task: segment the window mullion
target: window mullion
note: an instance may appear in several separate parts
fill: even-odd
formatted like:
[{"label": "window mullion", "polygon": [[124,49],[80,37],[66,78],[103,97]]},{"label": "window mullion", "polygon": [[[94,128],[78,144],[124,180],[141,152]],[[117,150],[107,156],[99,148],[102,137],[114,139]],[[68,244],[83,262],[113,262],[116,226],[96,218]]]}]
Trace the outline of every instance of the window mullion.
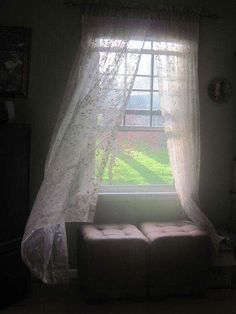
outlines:
[{"label": "window mullion", "polygon": [[[125,53],[125,63],[124,68],[125,66],[124,73],[124,77],[125,75],[124,80],[124,99],[125,97],[124,101],[126,101],[127,93],[127,53]],[[124,112],[123,124],[125,127],[126,113],[126,112]]]},{"label": "window mullion", "polygon": [[150,85],[151,89],[150,102],[151,102],[150,105],[151,105],[150,112],[150,127],[152,127],[152,118],[153,102],[153,85],[154,81],[153,83],[154,77],[154,62],[153,45],[153,41],[151,41],[151,47],[152,51],[151,58],[151,87]]}]

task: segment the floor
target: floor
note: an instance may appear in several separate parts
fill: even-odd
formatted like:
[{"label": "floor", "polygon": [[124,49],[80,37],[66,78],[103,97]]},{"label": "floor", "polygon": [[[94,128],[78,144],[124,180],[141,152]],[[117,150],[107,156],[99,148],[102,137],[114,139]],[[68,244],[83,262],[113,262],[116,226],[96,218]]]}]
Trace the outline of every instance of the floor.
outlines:
[{"label": "floor", "polygon": [[205,297],[199,298],[170,298],[160,301],[116,301],[97,304],[86,304],[79,295],[76,281],[72,281],[71,285],[65,286],[47,286],[37,282],[32,284],[31,295],[26,299],[16,304],[1,311],[1,313],[6,314],[69,314],[73,313],[90,314],[155,314],[193,314],[197,313],[202,314],[212,314],[236,314],[236,289],[218,289],[210,290]]}]

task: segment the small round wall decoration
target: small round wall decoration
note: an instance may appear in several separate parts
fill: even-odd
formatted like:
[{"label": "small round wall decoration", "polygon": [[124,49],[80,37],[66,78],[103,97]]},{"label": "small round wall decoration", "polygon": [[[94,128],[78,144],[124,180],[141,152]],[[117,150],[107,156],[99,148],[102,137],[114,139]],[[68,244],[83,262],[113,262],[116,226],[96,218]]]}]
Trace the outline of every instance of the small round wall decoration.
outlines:
[{"label": "small round wall decoration", "polygon": [[221,78],[214,78],[210,83],[208,87],[208,94],[211,100],[216,103],[220,103],[218,104],[224,103],[228,101],[232,94],[232,89],[231,84],[227,79]]}]

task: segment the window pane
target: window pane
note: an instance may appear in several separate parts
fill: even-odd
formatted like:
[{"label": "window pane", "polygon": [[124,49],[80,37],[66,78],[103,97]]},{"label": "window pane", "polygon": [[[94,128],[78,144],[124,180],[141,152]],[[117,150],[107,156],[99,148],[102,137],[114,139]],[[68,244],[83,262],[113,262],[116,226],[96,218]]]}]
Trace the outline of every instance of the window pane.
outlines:
[{"label": "window pane", "polygon": [[158,78],[155,78],[154,76],[153,81],[153,90],[159,90],[158,82]]},{"label": "window pane", "polygon": [[125,45],[125,40],[121,40],[108,38],[101,38],[97,40],[97,45],[101,47],[112,48],[114,47],[119,48],[117,47],[123,48]]},{"label": "window pane", "polygon": [[125,70],[124,66],[125,62],[125,60],[124,56],[114,52],[99,52],[99,72],[110,75],[109,74],[113,75],[113,73],[124,74]]},{"label": "window pane", "polygon": [[154,67],[153,72],[154,76],[157,76],[158,75],[157,68],[157,64],[156,55],[154,58]]},{"label": "window pane", "polygon": [[150,93],[148,92],[137,91],[133,91],[130,96],[128,104],[128,109],[135,109],[146,110],[144,109],[150,110]]},{"label": "window pane", "polygon": [[158,76],[158,69],[160,66],[160,62],[164,61],[162,62],[164,62],[166,56],[161,55],[157,56],[159,55],[154,55],[154,68],[153,70],[154,76]]},{"label": "window pane", "polygon": [[173,180],[172,173],[170,165],[164,132],[138,131],[120,131],[117,135],[110,158],[106,167],[103,177],[103,185],[145,185],[162,184],[173,185]]},{"label": "window pane", "polygon": [[121,57],[121,60],[120,60],[117,72],[119,74],[123,74],[124,76],[125,72],[125,58],[123,57]]},{"label": "window pane", "polygon": [[152,109],[155,110],[160,110],[160,105],[159,92],[153,92],[153,105]]},{"label": "window pane", "polygon": [[183,50],[185,46],[182,44],[171,42],[153,42],[153,49],[155,50],[171,52],[179,52],[183,51]]},{"label": "window pane", "polygon": [[164,78],[165,77],[166,78],[170,77],[175,80],[178,80],[178,74],[179,69],[183,69],[183,66],[184,68],[182,61],[184,59],[179,56],[175,55],[164,55],[159,54],[161,55],[155,55],[154,58],[154,75],[156,76],[160,75]]},{"label": "window pane", "polygon": [[144,115],[130,114],[126,114],[125,117],[125,126],[142,126],[149,127],[150,125],[150,116],[148,115]]},{"label": "window pane", "polygon": [[142,54],[140,58],[140,61],[138,70],[137,74],[140,75],[150,75],[151,73],[151,55],[149,54]]},{"label": "window pane", "polygon": [[126,74],[129,75],[133,75],[136,71],[139,59],[139,54],[135,53],[127,53],[127,57],[126,70]]},{"label": "window pane", "polygon": [[134,40],[130,40],[128,43],[128,49],[141,49],[143,47],[145,49],[151,49],[151,42],[149,41],[145,41],[145,42],[143,46],[143,41]]},{"label": "window pane", "polygon": [[119,75],[114,76],[116,77],[111,77],[110,79],[111,85],[109,86],[115,89],[124,89],[125,85],[125,76]]},{"label": "window pane", "polygon": [[152,118],[152,127],[163,127],[164,125],[164,120],[162,116],[160,115],[153,115]]},{"label": "window pane", "polygon": [[107,110],[113,108],[120,108],[124,103],[125,97],[124,92],[122,89],[110,90],[105,89],[101,91],[101,95],[97,100],[96,105],[98,109],[99,110],[103,109]]},{"label": "window pane", "polygon": [[121,88],[124,92],[125,82],[125,76],[120,75],[112,76],[108,75],[106,76],[101,76],[101,80],[99,82],[101,89],[105,89],[108,91],[117,90],[121,90]]},{"label": "window pane", "polygon": [[133,89],[142,89],[140,90],[144,89],[149,90],[150,88],[150,77],[141,77],[137,76],[135,79]]}]

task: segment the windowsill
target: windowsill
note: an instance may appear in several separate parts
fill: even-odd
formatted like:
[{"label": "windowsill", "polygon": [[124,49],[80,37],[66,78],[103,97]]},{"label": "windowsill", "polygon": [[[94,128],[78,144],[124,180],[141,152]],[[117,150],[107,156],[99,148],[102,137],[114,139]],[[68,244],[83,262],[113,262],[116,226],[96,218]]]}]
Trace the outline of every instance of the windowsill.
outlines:
[{"label": "windowsill", "polygon": [[[160,185],[149,186],[129,186],[130,190],[128,191],[125,185],[126,190],[125,192],[124,186],[119,186],[120,190],[117,189],[117,186],[113,186],[113,190],[101,190],[98,196],[98,200],[96,221],[100,223],[115,222],[128,222],[136,224],[139,221],[165,221],[179,219],[182,215],[182,209],[178,195],[174,189],[171,191],[170,186],[162,185],[162,191]],[[143,187],[149,188],[149,190],[144,191]],[[164,188],[169,189],[164,191]]]},{"label": "windowsill", "polygon": [[177,195],[177,194],[173,185],[159,184],[161,185],[103,185],[101,186],[99,194],[102,195]]},{"label": "windowsill", "polygon": [[171,197],[177,197],[177,193],[175,192],[145,192],[139,192],[141,191],[136,192],[130,191],[124,192],[111,192],[105,191],[107,192],[99,192],[98,195],[105,196],[127,196],[131,195],[140,196],[148,196]]},{"label": "windowsill", "polygon": [[116,185],[118,186],[112,185],[102,185],[99,194],[101,196],[124,196],[148,197],[153,196],[159,198],[171,197],[176,198],[177,196],[174,186],[166,185],[138,185],[134,186],[132,185],[122,186]]}]

